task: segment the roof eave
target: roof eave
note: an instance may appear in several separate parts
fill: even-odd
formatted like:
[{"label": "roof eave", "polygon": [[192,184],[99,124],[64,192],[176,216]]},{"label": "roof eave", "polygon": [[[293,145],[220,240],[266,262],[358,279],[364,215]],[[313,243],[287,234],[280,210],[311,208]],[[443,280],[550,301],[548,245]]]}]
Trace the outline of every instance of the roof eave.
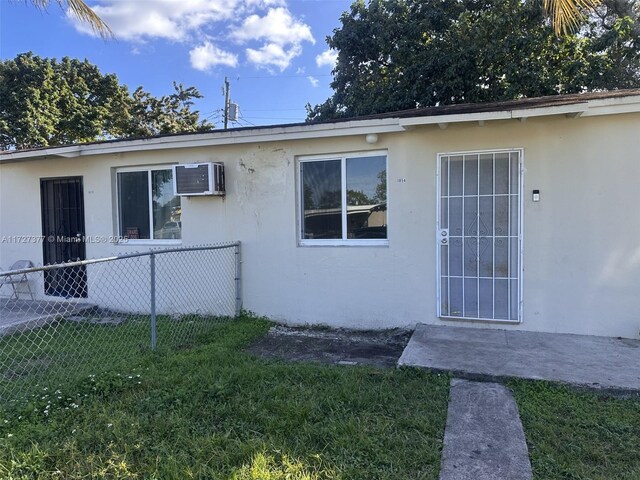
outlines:
[{"label": "roof eave", "polygon": [[328,123],[274,126],[248,130],[220,130],[207,133],[188,134],[88,144],[84,144],[25,151],[7,152],[0,154],[0,163],[10,163],[51,158],[73,158],[82,156],[180,148],[226,145],[339,137],[375,133],[385,133],[402,132],[421,125],[438,125],[443,128],[452,123],[479,122],[483,123],[487,121],[517,119],[524,120],[531,117],[562,115],[573,117],[580,117],[640,112],[640,94],[621,97],[588,100],[559,105],[483,112],[409,117],[342,121],[334,123]]},{"label": "roof eave", "polygon": [[270,126],[263,129],[244,131],[222,130],[204,133],[158,137],[151,138],[69,146],[20,152],[20,151],[4,153],[0,155],[0,163],[10,163],[22,161],[50,158],[70,158],[82,156],[153,150],[253,143],[336,137],[375,133],[401,132],[406,130],[398,124],[398,119],[359,120],[337,123],[329,123],[289,126]]}]

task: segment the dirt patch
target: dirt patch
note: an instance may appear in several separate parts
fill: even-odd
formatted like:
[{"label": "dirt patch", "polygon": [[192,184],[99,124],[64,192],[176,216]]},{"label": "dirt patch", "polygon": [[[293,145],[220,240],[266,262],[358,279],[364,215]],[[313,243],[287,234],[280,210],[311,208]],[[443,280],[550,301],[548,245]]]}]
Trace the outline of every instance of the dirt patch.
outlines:
[{"label": "dirt patch", "polygon": [[249,347],[248,352],[267,358],[274,358],[292,361],[306,361],[330,364],[355,365],[361,364],[372,365],[380,367],[395,367],[399,358],[408,342],[412,331],[399,329],[376,331],[360,331],[341,329],[275,326],[271,328],[267,334]]}]

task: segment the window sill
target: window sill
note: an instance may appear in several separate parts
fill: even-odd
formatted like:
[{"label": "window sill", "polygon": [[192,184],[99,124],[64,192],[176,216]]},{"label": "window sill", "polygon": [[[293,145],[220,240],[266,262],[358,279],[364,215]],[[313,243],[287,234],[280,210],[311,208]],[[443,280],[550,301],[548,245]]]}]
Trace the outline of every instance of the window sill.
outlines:
[{"label": "window sill", "polygon": [[384,247],[388,247],[389,243],[388,239],[373,239],[365,240],[367,239],[351,240],[316,240],[306,239],[304,240],[299,240],[298,246],[303,247],[364,247],[369,246]]},{"label": "window sill", "polygon": [[160,239],[156,240],[148,239],[131,239],[129,240],[124,240],[116,242],[116,245],[123,246],[133,245],[138,246],[157,246],[166,245],[170,246],[175,245],[182,245],[182,239]]}]

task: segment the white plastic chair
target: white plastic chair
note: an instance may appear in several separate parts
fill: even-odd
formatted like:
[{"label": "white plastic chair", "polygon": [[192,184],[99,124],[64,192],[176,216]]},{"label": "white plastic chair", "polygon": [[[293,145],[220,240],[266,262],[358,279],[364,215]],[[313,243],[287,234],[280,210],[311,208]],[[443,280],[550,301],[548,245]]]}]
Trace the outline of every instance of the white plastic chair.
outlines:
[{"label": "white plastic chair", "polygon": [[[24,273],[16,274],[4,275],[0,277],[0,288],[5,285],[11,285],[13,291],[10,299],[19,299],[19,292],[16,286],[25,283],[32,300],[34,300],[34,295],[29,283],[28,272],[22,272]],[[18,260],[10,267],[10,271],[27,269],[36,266],[29,260]]]}]

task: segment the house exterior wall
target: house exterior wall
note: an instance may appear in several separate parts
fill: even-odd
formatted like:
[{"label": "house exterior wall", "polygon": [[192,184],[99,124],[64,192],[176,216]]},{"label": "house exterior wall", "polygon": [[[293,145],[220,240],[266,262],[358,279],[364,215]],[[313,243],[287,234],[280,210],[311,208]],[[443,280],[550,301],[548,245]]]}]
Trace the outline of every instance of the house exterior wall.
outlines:
[{"label": "house exterior wall", "polygon": [[[84,183],[86,236],[116,235],[115,172],[118,167],[214,161],[225,163],[227,197],[182,197],[182,246],[238,240],[242,242],[242,287],[244,308],[280,321],[295,324],[311,323],[354,328],[383,328],[412,326],[420,322],[638,338],[640,327],[640,217],[635,210],[640,169],[640,113],[631,113],[583,118],[549,117],[530,118],[525,122],[511,120],[449,125],[445,130],[430,125],[399,133],[380,134],[376,145],[366,144],[364,136],[220,146],[30,161],[0,166],[0,237],[41,234],[39,178],[82,175]],[[438,320],[436,313],[436,159],[438,153],[522,147],[524,153],[523,323],[501,324]],[[301,156],[370,151],[388,151],[388,246],[298,246],[297,158]],[[2,243],[0,263],[5,268],[16,259],[28,258],[42,263],[42,247],[38,243]],[[87,247],[87,258],[126,253],[157,246],[148,244],[89,243]],[[532,203],[532,189],[540,189],[541,202]]]}]

